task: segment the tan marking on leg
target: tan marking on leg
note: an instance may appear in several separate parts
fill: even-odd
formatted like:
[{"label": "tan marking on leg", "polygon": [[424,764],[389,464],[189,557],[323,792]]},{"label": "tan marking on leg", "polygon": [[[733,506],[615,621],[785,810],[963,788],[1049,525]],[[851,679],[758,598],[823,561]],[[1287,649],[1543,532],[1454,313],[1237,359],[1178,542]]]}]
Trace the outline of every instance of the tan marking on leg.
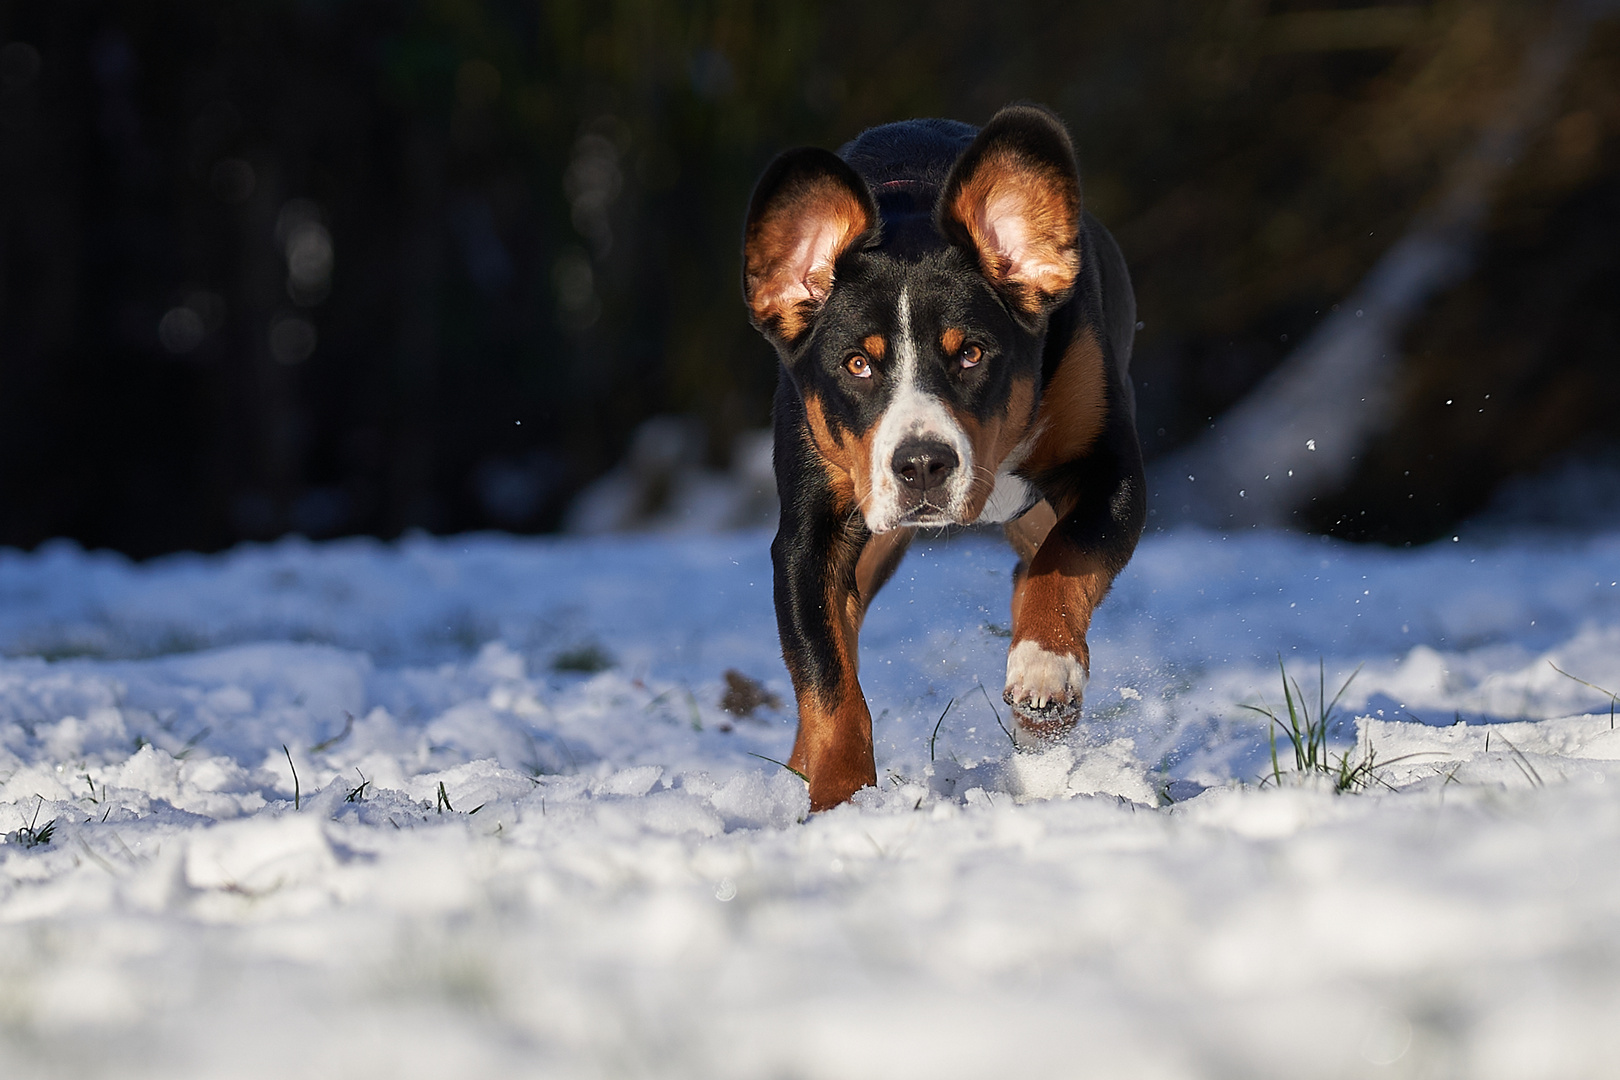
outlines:
[{"label": "tan marking on leg", "polygon": [[1021,577],[1057,520],[1056,515],[1050,503],[1043,499],[1023,515],[1004,525],[1004,533],[1019,558],[1019,573]]},{"label": "tan marking on leg", "polygon": [[869,540],[858,559],[855,572],[856,592],[860,605],[860,617],[856,622],[857,628],[864,620],[864,616],[876,594],[894,573],[914,536],[915,529],[902,528],[883,534],[876,534]]},{"label": "tan marking on leg", "polygon": [[1089,671],[1089,654],[1086,637],[1093,611],[1106,595],[1113,576],[1099,557],[1083,553],[1075,553],[1048,560],[1049,545],[1042,545],[1023,577],[1017,609],[1014,613],[1013,642],[1032,641],[1050,652],[1076,656]]},{"label": "tan marking on leg", "polygon": [[858,636],[865,606],[852,586],[859,575],[860,558],[851,569],[846,549],[830,553],[834,565],[825,608],[830,624],[828,628],[837,656],[839,675],[837,689],[824,694],[812,686],[796,687],[799,710],[799,724],[789,764],[807,776],[812,810],[824,810],[845,801],[858,789],[876,784],[870,713],[858,680]]},{"label": "tan marking on leg", "polygon": [[861,788],[876,785],[870,713],[858,689],[831,703],[823,703],[812,693],[799,694],[799,727],[789,765],[807,776],[812,811],[826,810],[846,801]]},{"label": "tan marking on leg", "polygon": [[1095,332],[1086,326],[1069,345],[1055,374],[1043,393],[1036,422],[1041,433],[1021,470],[1031,475],[1071,462],[1084,455],[1102,432],[1107,419],[1106,386],[1103,354]]},{"label": "tan marking on leg", "polygon": [[[1043,512],[1016,532],[1010,527],[1007,532],[1021,558],[1013,595],[1013,630],[1006,693],[1014,706],[1015,718],[1028,735],[1038,738],[1054,738],[1073,726],[1079,715],[1090,667],[1087,635],[1093,612],[1107,594],[1114,575],[1097,555],[1074,550],[1061,535],[1054,535],[1055,514],[1044,500],[1029,516]],[[1038,544],[1030,555],[1030,544]]]}]

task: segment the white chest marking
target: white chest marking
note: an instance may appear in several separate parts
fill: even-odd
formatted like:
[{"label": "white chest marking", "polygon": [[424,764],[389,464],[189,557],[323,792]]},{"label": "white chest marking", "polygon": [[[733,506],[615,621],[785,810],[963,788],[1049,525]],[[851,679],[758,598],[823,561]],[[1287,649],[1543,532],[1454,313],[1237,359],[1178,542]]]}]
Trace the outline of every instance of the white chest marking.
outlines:
[{"label": "white chest marking", "polygon": [[1004,467],[996,474],[994,486],[978,519],[980,523],[1004,523],[1017,517],[1039,499],[1039,495],[1030,484]]},{"label": "white chest marking", "polygon": [[995,476],[993,488],[977,521],[984,524],[1004,523],[1017,517],[1040,500],[1040,494],[1032,485],[1013,473],[1027,457],[1040,433],[1036,430],[1030,432],[1013,450],[1001,464]]}]

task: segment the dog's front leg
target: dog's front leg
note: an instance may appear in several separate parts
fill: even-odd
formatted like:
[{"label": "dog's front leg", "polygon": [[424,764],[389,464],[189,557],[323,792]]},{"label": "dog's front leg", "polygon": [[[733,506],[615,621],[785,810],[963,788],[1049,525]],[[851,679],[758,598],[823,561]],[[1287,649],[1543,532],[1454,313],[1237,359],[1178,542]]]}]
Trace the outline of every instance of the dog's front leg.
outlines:
[{"label": "dog's front leg", "polygon": [[1015,575],[1012,605],[1013,626],[1004,697],[1014,710],[1014,740],[1023,747],[1057,738],[1073,726],[1080,713],[1091,665],[1087,636],[1094,611],[1133,552],[1146,518],[1139,455],[1128,452],[1113,456],[1104,447],[1096,457],[1067,467],[1047,498],[1005,529],[1020,559]]},{"label": "dog's front leg", "polygon": [[[784,500],[780,529],[772,546],[775,602],[783,654],[793,682],[799,711],[798,731],[789,764],[807,777],[812,810],[822,810],[846,801],[861,787],[876,785],[870,714],[857,678],[858,632],[868,598],[862,596],[857,570],[873,537],[858,517],[837,511],[831,498],[808,498]],[[871,547],[875,551],[890,545],[882,542]]]}]

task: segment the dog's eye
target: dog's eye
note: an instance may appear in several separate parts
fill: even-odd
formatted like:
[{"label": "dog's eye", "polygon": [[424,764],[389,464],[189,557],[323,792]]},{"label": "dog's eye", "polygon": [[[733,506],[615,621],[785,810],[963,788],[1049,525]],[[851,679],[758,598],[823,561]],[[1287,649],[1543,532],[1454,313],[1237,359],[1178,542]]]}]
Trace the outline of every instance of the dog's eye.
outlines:
[{"label": "dog's eye", "polygon": [[866,356],[857,352],[850,355],[844,363],[845,369],[853,376],[857,378],[870,378],[872,373],[870,364]]},{"label": "dog's eye", "polygon": [[981,348],[973,344],[968,344],[961,349],[958,355],[962,369],[971,368],[979,364],[983,356]]}]

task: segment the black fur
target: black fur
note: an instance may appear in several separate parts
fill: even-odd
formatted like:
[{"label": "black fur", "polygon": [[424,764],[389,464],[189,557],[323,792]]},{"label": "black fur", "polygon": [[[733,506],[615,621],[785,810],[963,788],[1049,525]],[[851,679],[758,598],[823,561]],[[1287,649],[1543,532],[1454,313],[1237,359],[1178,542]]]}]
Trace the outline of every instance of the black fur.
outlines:
[{"label": "black fur", "polygon": [[[871,129],[841,148],[836,166],[824,152],[791,151],[764,174],[750,207],[750,226],[781,190],[809,169],[849,185],[863,203],[877,210],[878,224],[836,259],[833,288],[804,331],[790,340],[762,324],[783,362],[774,404],[776,478],[782,506],[779,530],[772,547],[776,609],[784,657],[802,701],[807,691],[829,708],[859,688],[846,685],[840,612],[829,610],[830,598],[856,595],[856,563],[872,536],[860,511],[841,500],[809,429],[805,401],[816,399],[832,433],[853,439],[873,429],[889,400],[882,380],[849,379],[843,364],[865,335],[877,332],[895,339],[895,302],[902,284],[909,285],[918,322],[966,328],[987,353],[976,367],[964,370],[951,356],[918,357],[921,385],[966,415],[987,419],[1007,410],[1014,381],[1027,377],[1042,391],[1050,384],[1071,342],[1085,327],[1095,328],[1105,359],[1106,428],[1085,454],[1025,478],[1052,503],[1075,507],[1054,529],[1078,548],[1095,554],[1115,573],[1129,560],[1145,521],[1145,501],[1128,366],[1135,327],[1135,304],[1123,258],[1107,230],[1087,214],[1080,217],[1080,274],[1071,293],[1033,315],[985,277],[969,238],[945,213],[952,183],[968,169],[978,130],[950,120],[915,120]],[[1025,107],[997,115],[1021,153],[1078,176],[1067,138],[1051,114]],[[872,599],[857,596],[861,610]]]}]

